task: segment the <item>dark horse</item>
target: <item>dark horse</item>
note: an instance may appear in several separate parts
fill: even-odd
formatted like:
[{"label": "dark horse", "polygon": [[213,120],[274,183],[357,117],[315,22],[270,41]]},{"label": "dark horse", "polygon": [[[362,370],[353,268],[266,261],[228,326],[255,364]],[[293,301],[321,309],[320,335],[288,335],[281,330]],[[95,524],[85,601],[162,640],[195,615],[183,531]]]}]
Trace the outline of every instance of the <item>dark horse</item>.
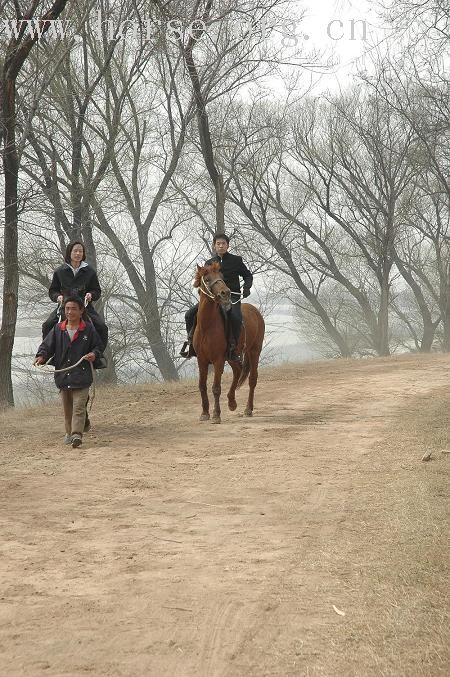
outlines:
[{"label": "dark horse", "polygon": [[[212,390],[214,397],[214,407],[211,423],[220,423],[220,406],[221,380],[227,353],[227,343],[224,327],[224,320],[221,308],[229,310],[231,303],[231,292],[224,282],[218,262],[204,267],[198,266],[193,287],[198,287],[200,296],[196,327],[193,338],[193,344],[197,357],[199,372],[199,386],[202,402],[202,412],[200,420],[210,419],[207,386],[208,367],[210,363],[214,366],[214,379]],[[227,396],[229,409],[234,411],[237,406],[235,395],[236,388],[240,387],[248,377],[249,381],[249,395],[244,415],[252,417],[254,394],[258,373],[258,363],[263,341],[265,329],[264,321],[259,311],[253,305],[245,303],[241,306],[243,319],[243,324],[238,348],[243,355],[243,364],[228,359],[233,372],[233,380]]]}]

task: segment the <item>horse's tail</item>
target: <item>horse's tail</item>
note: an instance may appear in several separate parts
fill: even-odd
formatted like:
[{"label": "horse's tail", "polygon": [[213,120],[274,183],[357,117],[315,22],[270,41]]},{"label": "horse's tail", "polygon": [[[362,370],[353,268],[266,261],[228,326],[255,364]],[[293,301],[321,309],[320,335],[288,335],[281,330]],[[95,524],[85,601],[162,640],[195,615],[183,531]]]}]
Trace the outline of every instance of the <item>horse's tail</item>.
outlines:
[{"label": "horse's tail", "polygon": [[236,387],[239,388],[243,385],[247,378],[249,374],[250,370],[250,362],[247,351],[244,351],[243,357],[243,361],[241,373]]}]

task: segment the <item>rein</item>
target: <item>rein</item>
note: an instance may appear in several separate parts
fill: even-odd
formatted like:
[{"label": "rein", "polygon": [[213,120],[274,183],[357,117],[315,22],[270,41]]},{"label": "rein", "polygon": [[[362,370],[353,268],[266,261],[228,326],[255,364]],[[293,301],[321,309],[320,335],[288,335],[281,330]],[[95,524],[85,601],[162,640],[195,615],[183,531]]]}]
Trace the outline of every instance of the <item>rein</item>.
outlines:
[{"label": "rein", "polygon": [[[77,362],[70,366],[65,368],[57,369],[43,369],[43,367],[52,367],[49,363],[53,358],[55,356],[51,356],[45,363],[41,364],[34,364],[34,366],[39,368],[45,373],[51,374],[60,373],[64,372],[69,371],[77,366],[86,358],[87,354],[80,358]],[[93,366],[91,362],[88,363],[91,365],[93,371]]]},{"label": "rein", "polygon": [[239,292],[234,292],[230,291],[230,294],[234,295],[238,295],[240,297],[235,301],[230,301],[233,306],[241,301],[241,293]]}]

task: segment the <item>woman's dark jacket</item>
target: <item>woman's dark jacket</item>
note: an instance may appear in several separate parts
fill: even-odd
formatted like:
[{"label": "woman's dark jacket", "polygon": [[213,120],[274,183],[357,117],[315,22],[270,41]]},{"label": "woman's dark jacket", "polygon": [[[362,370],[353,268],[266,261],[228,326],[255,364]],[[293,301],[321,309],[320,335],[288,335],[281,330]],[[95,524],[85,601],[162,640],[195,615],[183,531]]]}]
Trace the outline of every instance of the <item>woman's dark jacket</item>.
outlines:
[{"label": "woman's dark jacket", "polygon": [[91,293],[93,302],[97,300],[101,297],[101,289],[96,271],[92,266],[88,265],[79,269],[75,276],[70,266],[66,263],[54,270],[52,281],[49,290],[49,296],[52,301],[56,302],[59,295],[66,297],[71,296],[77,296],[83,300],[87,292]]},{"label": "woman's dark jacket", "polygon": [[[53,327],[39,347],[35,357],[42,356],[47,359],[54,355],[52,363],[57,370],[74,364],[83,356],[90,352],[94,352],[98,358],[102,351],[102,344],[99,336],[91,322],[85,323],[82,319],[79,328],[71,341],[66,329],[66,320]],[[93,379],[90,363],[84,359],[80,364],[72,370],[56,374],[54,377],[56,385],[59,389],[67,390],[87,388],[91,385]]]},{"label": "woman's dark jacket", "polygon": [[205,265],[209,265],[215,262],[219,262],[224,281],[231,291],[239,293],[240,291],[240,284],[239,277],[242,277],[244,282],[243,289],[243,295],[246,296],[250,291],[253,281],[253,276],[246,266],[243,262],[242,257],[227,252],[221,257],[218,255],[208,260]]}]

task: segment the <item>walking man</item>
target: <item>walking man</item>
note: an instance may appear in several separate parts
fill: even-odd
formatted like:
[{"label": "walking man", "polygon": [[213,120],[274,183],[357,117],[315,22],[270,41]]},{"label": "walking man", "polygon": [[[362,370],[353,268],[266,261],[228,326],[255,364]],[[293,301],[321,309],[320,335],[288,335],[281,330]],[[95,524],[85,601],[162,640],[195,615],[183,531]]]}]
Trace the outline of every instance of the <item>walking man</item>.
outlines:
[{"label": "walking man", "polygon": [[55,384],[59,388],[62,398],[65,422],[65,444],[71,444],[74,448],[81,445],[83,433],[88,430],[90,424],[87,418],[86,408],[89,395],[89,388],[93,380],[92,369],[89,363],[93,363],[102,354],[103,344],[93,324],[82,319],[84,304],[80,297],[70,296],[63,301],[63,307],[66,319],[52,328],[39,347],[34,362],[37,365],[46,363],[52,355],[55,368]]}]

